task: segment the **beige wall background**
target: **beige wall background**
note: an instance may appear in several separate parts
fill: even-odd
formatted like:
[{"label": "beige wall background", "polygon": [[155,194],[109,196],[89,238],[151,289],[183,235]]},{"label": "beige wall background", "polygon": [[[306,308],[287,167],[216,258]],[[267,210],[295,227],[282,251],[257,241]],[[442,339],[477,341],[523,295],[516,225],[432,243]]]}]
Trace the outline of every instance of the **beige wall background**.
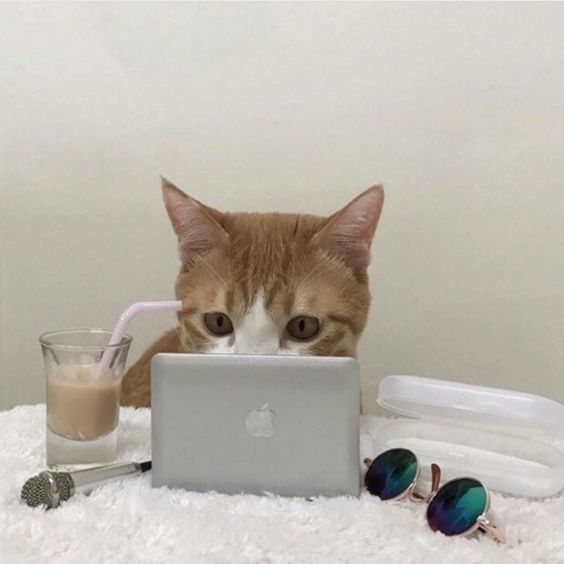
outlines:
[{"label": "beige wall background", "polygon": [[[44,401],[42,366],[37,338],[44,330],[75,326],[112,326],[121,310],[134,300],[171,298],[177,265],[174,238],[160,200],[158,175],[162,173],[201,200],[224,210],[271,210],[331,213],[369,185],[384,182],[387,198],[371,264],[373,308],[361,349],[361,363],[369,365],[366,401],[373,408],[377,381],[389,373],[410,373],[532,391],[564,401],[564,67],[564,4],[328,4],[204,4],[74,4],[0,5],[0,225],[1,309],[0,407]],[[173,320],[166,315],[136,320],[130,330],[136,339],[131,360]]]}]

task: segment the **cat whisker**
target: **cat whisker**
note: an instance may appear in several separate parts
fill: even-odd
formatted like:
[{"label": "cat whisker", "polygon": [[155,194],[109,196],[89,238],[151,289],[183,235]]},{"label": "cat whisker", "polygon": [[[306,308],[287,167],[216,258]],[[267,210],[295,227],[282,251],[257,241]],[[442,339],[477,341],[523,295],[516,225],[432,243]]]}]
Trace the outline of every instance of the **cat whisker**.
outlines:
[{"label": "cat whisker", "polygon": [[178,340],[181,346],[184,350],[184,352],[189,352],[190,348],[185,345],[182,332],[179,325],[175,328],[178,339]]},{"label": "cat whisker", "polygon": [[211,274],[213,274],[222,286],[226,286],[227,285],[224,277],[220,275],[217,271],[208,261],[207,257],[204,255],[199,255],[195,261],[200,264],[206,268]]},{"label": "cat whisker", "polygon": [[[311,282],[326,274],[338,266],[338,263],[332,262],[327,266],[326,264],[318,265],[311,270],[302,280],[297,287],[296,292],[297,293],[302,289],[306,282]],[[323,266],[324,268],[319,269]]]},{"label": "cat whisker", "polygon": [[304,285],[313,275],[314,273],[320,269],[320,268],[326,266],[323,264],[318,264],[313,268],[304,276],[298,285],[296,289],[297,293]]}]

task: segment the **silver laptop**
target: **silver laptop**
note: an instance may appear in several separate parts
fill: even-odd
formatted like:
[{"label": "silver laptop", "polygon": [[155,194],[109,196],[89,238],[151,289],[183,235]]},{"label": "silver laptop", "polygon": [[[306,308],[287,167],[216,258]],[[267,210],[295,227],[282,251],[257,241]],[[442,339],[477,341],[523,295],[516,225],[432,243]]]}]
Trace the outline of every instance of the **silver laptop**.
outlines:
[{"label": "silver laptop", "polygon": [[303,497],[349,495],[358,496],[360,488],[359,438],[360,386],[358,362],[351,358],[281,356],[158,354],[152,359],[152,485],[156,487],[164,485],[202,492],[214,490],[225,493],[274,494]]}]

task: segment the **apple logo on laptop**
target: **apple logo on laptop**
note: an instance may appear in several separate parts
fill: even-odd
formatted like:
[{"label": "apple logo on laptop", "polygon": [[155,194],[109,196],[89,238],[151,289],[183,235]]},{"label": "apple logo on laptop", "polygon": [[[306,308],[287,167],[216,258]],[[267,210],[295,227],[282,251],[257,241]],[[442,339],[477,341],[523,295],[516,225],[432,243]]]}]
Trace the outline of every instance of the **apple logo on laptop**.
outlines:
[{"label": "apple logo on laptop", "polygon": [[250,435],[256,437],[265,437],[267,438],[273,436],[275,432],[274,420],[276,415],[274,411],[269,408],[268,401],[259,407],[248,412],[245,418],[246,427]]}]

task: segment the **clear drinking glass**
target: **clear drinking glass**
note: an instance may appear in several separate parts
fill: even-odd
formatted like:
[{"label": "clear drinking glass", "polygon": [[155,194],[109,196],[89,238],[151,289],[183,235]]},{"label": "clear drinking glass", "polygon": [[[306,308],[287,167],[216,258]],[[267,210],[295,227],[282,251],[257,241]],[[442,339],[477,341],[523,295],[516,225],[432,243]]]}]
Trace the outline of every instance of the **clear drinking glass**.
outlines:
[{"label": "clear drinking glass", "polygon": [[[70,329],[46,333],[40,337],[46,376],[46,461],[48,466],[67,464],[84,464],[110,462],[116,457],[121,385],[132,337],[124,336],[119,344],[108,346],[112,332],[100,329]],[[102,371],[98,366],[105,349],[111,350],[110,361]]]}]

